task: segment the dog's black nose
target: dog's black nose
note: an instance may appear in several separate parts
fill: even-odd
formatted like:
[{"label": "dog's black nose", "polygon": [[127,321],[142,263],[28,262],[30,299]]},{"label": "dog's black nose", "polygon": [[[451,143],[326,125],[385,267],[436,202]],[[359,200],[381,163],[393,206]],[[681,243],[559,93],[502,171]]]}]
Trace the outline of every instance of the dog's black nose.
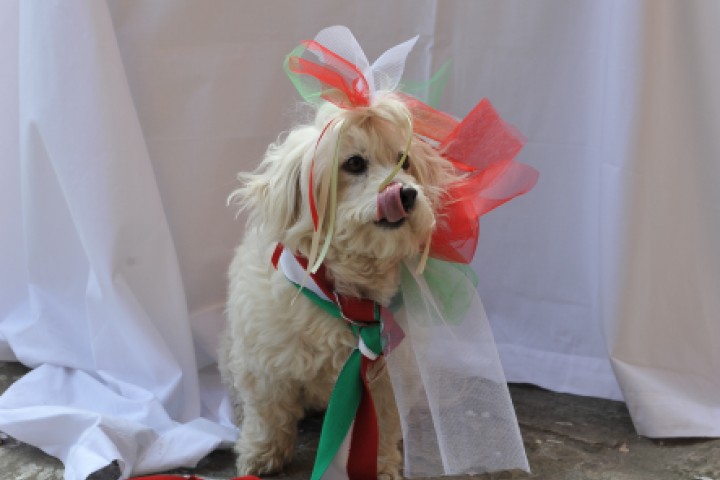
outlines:
[{"label": "dog's black nose", "polygon": [[405,212],[409,213],[414,206],[417,195],[417,190],[412,187],[407,187],[403,186],[400,192],[402,206]]}]

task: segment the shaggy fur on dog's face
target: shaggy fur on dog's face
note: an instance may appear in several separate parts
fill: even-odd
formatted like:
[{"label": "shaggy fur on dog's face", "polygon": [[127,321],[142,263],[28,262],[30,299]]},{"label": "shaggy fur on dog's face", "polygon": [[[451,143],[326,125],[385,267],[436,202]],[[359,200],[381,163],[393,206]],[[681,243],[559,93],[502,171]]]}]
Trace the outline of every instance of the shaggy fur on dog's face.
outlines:
[{"label": "shaggy fur on dog's face", "polygon": [[[397,175],[394,180],[417,190],[416,200],[407,217],[396,224],[378,222],[378,187],[389,174],[406,148],[409,131],[409,112],[401,101],[391,94],[384,94],[369,107],[342,110],[328,103],[318,110],[314,124],[295,128],[286,138],[271,145],[262,163],[254,173],[240,175],[245,186],[233,193],[233,201],[250,211],[249,228],[259,228],[268,242],[282,242],[287,248],[307,256],[310,250],[313,226],[308,199],[311,166],[314,158],[313,188],[315,199],[321,198],[320,186],[325,176],[330,175],[341,124],[345,127],[339,146],[338,202],[335,233],[325,263],[340,293],[373,298],[385,304],[395,291],[384,283],[397,283],[393,271],[401,260],[419,253],[438,222],[436,212],[443,198],[444,186],[455,178],[448,162],[440,157],[436,150],[419,138],[413,138],[405,167]],[[388,276],[382,285],[375,285],[379,277]],[[330,121],[334,122],[320,138],[323,130]],[[324,224],[326,229],[330,213],[328,208]]]}]

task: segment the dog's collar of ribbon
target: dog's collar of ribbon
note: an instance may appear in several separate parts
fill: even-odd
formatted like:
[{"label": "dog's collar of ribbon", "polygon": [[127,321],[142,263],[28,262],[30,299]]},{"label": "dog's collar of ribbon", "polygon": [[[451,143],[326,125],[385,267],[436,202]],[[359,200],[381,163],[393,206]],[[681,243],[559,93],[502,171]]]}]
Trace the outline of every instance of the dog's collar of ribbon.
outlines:
[{"label": "dog's collar of ribbon", "polygon": [[278,244],[271,259],[273,266],[282,272],[286,277],[304,296],[331,316],[347,322],[358,340],[358,347],[352,351],[341,370],[331,395],[323,424],[311,480],[320,480],[331,466],[346,472],[350,480],[377,478],[378,432],[377,416],[370,391],[368,368],[384,353],[382,335],[383,321],[390,313],[384,309],[381,318],[381,307],[371,300],[348,297],[338,294],[327,277],[323,266],[315,273],[311,273],[306,285],[302,285],[308,266],[308,260],[285,249],[282,244]]},{"label": "dog's collar of ribbon", "polygon": [[[463,178],[447,187],[444,202],[437,215],[443,219],[426,244],[427,255],[437,259],[468,264],[473,258],[479,235],[479,217],[517,196],[528,192],[537,183],[538,171],[513,160],[524,144],[523,136],[513,127],[505,123],[486,98],[477,104],[462,122],[409,94],[398,92],[407,56],[419,37],[411,39],[387,50],[371,65],[350,30],[340,25],[323,29],[314,39],[303,42],[287,56],[285,63],[286,72],[303,98],[312,103],[328,101],[343,109],[367,108],[379,92],[393,91],[404,102],[411,114],[411,140],[413,133],[432,141],[441,155],[459,171],[465,173]],[[331,126],[338,130],[332,174],[326,178],[337,182],[338,152],[344,129],[343,121],[327,123],[316,145],[315,149]],[[336,190],[320,187],[320,205],[329,201],[330,219],[323,251],[328,247],[334,225],[333,198],[327,199],[327,192]],[[313,183],[309,187],[309,201],[316,233],[322,228],[324,209],[316,208]],[[324,256],[315,245],[309,268],[318,269]],[[318,243],[320,235],[315,235],[314,243]],[[402,164],[402,159],[396,167],[396,173]],[[315,178],[311,168],[310,177]]]}]

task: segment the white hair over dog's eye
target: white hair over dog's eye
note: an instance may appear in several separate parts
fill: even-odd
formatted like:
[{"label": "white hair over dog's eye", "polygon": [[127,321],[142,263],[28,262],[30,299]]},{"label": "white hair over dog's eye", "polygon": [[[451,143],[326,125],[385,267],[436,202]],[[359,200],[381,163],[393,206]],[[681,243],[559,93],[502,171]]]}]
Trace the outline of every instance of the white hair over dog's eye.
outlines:
[{"label": "white hair over dog's eye", "polygon": [[347,172],[355,175],[364,173],[368,167],[368,161],[360,155],[354,155],[344,161],[342,165],[342,169]]}]

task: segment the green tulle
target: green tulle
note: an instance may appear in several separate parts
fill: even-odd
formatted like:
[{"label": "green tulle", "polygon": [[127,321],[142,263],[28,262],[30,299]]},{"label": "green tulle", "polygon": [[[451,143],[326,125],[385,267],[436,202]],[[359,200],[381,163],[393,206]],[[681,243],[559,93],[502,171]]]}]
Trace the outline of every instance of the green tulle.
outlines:
[{"label": "green tulle", "polygon": [[475,297],[478,278],[474,271],[468,265],[429,258],[423,274],[424,286],[417,282],[407,266],[403,266],[402,277],[402,300],[393,303],[397,305],[412,305],[413,309],[422,308],[427,314],[412,318],[416,321],[433,324],[445,324],[456,325],[462,322]]},{"label": "green tulle", "polygon": [[314,79],[303,78],[299,75],[291,71],[289,64],[292,57],[301,57],[306,49],[305,45],[299,45],[286,56],[283,67],[287,75],[302,98],[307,102],[314,104],[318,104],[323,100],[321,83]]},{"label": "green tulle", "polygon": [[447,60],[428,81],[403,81],[400,87],[400,91],[409,94],[422,101],[433,108],[439,108],[439,103],[448,81],[452,70],[452,60]]}]

